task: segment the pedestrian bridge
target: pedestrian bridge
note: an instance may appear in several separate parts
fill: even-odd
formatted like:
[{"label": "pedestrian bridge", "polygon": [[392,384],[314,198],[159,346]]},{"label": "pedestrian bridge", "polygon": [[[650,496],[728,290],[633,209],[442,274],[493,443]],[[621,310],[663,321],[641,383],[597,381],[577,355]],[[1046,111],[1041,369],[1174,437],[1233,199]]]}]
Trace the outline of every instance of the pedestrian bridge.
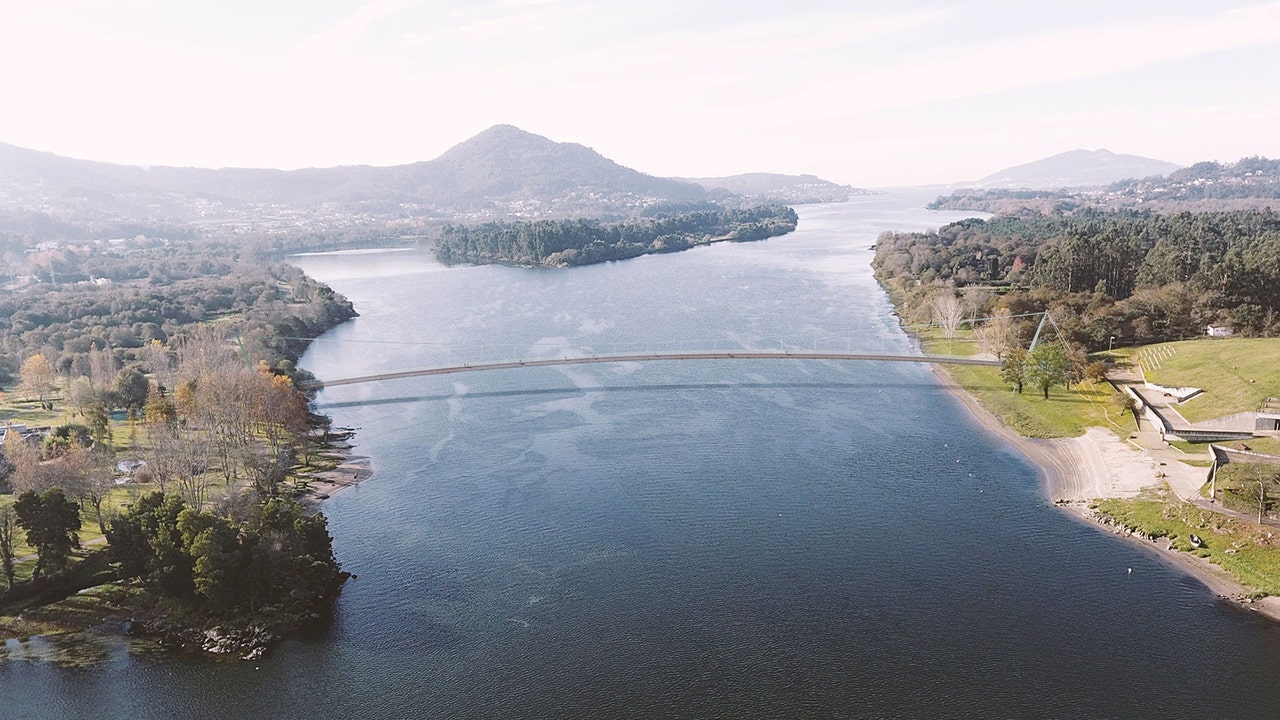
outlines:
[{"label": "pedestrian bridge", "polygon": [[323,388],[424,376],[522,368],[607,363],[667,361],[722,360],[816,360],[839,361],[876,361],[987,366],[1000,367],[1000,360],[963,356],[878,353],[850,353],[806,351],[756,351],[743,350],[707,352],[663,352],[636,354],[610,354],[588,355],[442,366],[416,369],[345,378],[314,381],[303,385],[310,388]]}]

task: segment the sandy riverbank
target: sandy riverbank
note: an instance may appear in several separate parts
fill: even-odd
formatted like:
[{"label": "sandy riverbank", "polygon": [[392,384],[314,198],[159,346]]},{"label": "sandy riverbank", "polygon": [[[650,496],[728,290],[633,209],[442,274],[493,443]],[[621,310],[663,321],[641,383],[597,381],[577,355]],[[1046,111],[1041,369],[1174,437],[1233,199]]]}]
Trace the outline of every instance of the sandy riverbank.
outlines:
[{"label": "sandy riverbank", "polygon": [[1023,437],[1006,426],[973,396],[957,384],[943,367],[934,365],[934,371],[944,385],[962,403],[985,430],[1015,448],[1037,467],[1046,498],[1075,517],[1102,531],[1120,536],[1194,577],[1224,600],[1280,622],[1280,597],[1266,597],[1252,602],[1246,597],[1254,591],[1208,560],[1172,549],[1166,540],[1153,541],[1136,537],[1104,523],[1088,506],[1088,501],[1101,498],[1133,497],[1143,490],[1166,485],[1162,468],[1157,460],[1102,428],[1091,428],[1082,437],[1044,440]]},{"label": "sandy riverbank", "polygon": [[354,447],[345,439],[333,441],[326,453],[338,459],[338,464],[335,468],[318,474],[308,481],[308,489],[302,497],[304,502],[320,502],[371,477],[373,473],[369,458],[354,454]]}]

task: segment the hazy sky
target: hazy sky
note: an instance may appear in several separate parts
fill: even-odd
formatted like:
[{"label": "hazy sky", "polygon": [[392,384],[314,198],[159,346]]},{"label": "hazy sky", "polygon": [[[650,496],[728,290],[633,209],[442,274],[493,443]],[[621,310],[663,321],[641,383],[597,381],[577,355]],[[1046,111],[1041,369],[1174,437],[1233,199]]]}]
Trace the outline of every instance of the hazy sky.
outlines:
[{"label": "hazy sky", "polygon": [[1107,149],[1182,163],[1280,153],[1280,3],[1218,0],[1075,0],[1068,2],[956,0],[643,0],[0,0],[0,142],[82,158],[134,164],[282,167],[404,163],[429,159],[493,124],[509,123],[558,141],[580,142],[625,165],[658,176],[713,176],[755,171],[809,173],[864,187],[960,181],[1074,148]]}]

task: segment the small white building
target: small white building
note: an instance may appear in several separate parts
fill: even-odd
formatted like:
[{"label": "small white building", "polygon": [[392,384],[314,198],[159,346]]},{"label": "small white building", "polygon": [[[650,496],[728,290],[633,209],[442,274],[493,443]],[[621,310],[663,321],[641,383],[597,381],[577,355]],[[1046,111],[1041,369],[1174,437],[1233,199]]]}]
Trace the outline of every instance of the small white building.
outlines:
[{"label": "small white building", "polygon": [[1232,335],[1232,331],[1231,327],[1223,325],[1210,325],[1206,327],[1207,336],[1212,337],[1228,337]]}]

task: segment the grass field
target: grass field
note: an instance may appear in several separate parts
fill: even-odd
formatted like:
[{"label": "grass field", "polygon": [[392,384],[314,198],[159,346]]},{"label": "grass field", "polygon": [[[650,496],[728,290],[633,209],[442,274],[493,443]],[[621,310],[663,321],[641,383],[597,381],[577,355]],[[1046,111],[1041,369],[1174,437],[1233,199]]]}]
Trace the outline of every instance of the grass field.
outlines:
[{"label": "grass field", "polygon": [[[1035,438],[1076,437],[1082,435],[1089,426],[1105,426],[1124,438],[1135,429],[1132,418],[1120,415],[1119,408],[1112,403],[1116,392],[1110,384],[1085,382],[1074,386],[1069,390],[1060,386],[1051,389],[1047,401],[1037,390],[1027,387],[1021,395],[1013,392],[1013,387],[999,378],[999,368],[979,366],[953,365],[945,369],[957,383],[980,401],[985,408],[1022,435]],[[951,342],[935,330],[928,330],[918,334],[922,346],[927,352],[948,355],[971,355],[977,353],[971,332],[963,331]]]},{"label": "grass field", "polygon": [[1161,385],[1203,388],[1203,393],[1178,406],[1179,412],[1190,421],[1198,422],[1236,413],[1258,411],[1267,397],[1280,397],[1280,339],[1202,338],[1194,340],[1168,343],[1133,349],[1129,355],[1131,359],[1141,362],[1147,380]]}]

